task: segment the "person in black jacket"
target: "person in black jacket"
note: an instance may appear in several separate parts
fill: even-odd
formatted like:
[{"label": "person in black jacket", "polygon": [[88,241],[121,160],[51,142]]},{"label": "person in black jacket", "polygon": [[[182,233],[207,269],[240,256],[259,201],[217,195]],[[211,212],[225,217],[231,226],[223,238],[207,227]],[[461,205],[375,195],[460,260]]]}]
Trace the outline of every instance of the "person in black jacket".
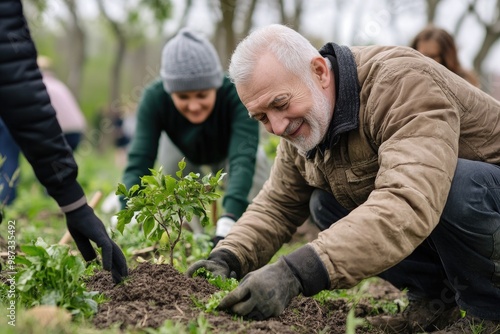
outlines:
[{"label": "person in black jacket", "polygon": [[119,283],[128,273],[126,260],[119,246],[111,240],[102,222],[87,203],[83,189],[77,180],[78,167],[71,150],[65,139],[49,97],[36,61],[37,52],[24,16],[21,0],[5,0],[0,3],[0,116],[14,139],[33,168],[38,179],[46,188],[49,195],[54,198],[65,215],[68,229],[82,255],[86,261],[94,260],[97,255],[90,241],[95,242],[98,247],[102,248],[102,260],[103,268],[111,272],[114,282]]}]

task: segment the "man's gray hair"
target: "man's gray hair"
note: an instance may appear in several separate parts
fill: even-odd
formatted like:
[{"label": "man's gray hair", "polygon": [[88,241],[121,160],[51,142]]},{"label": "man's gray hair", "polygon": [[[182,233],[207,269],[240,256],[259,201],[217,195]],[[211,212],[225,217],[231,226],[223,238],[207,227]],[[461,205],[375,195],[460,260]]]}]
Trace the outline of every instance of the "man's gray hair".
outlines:
[{"label": "man's gray hair", "polygon": [[270,51],[285,68],[306,81],[307,85],[310,86],[312,82],[311,68],[310,65],[313,58],[320,55],[318,50],[304,37],[292,29],[280,24],[273,24],[256,30],[250,34],[242,41],[237,46],[232,56],[229,68],[229,75],[232,81],[236,84],[246,83],[250,81],[254,69],[260,57]]}]

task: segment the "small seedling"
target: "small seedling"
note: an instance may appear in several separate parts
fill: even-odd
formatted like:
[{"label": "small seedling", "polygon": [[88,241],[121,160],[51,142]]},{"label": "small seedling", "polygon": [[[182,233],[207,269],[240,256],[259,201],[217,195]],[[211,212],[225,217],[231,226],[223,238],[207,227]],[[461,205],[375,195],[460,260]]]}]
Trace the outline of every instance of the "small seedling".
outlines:
[{"label": "small seedling", "polygon": [[134,216],[138,223],[142,224],[142,228],[146,237],[154,241],[161,241],[163,234],[167,235],[166,247],[169,252],[170,265],[174,266],[174,249],[181,239],[184,220],[189,221],[195,216],[200,217],[202,226],[206,226],[209,222],[206,207],[220,196],[217,189],[225,174],[220,169],[214,177],[210,174],[203,176],[200,180],[200,174],[190,173],[183,177],[183,171],[187,165],[183,158],[178,164],[179,169],[176,173],[177,178],[170,175],[163,175],[161,166],[158,171],[150,168],[151,174],[141,177],[141,184],[132,186],[128,191],[124,184],[119,184],[116,194],[123,196],[127,199],[127,207],[119,212],[117,229],[122,233],[126,224],[130,223]]}]

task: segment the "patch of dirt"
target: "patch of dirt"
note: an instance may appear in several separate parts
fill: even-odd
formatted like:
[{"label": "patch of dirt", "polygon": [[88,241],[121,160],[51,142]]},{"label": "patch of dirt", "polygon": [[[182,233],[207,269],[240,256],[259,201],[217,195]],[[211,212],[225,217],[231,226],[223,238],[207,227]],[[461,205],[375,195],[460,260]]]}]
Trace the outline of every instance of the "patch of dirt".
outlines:
[{"label": "patch of dirt", "polygon": [[[218,289],[203,279],[186,277],[169,265],[161,265],[145,262],[130,271],[130,275],[125,284],[114,285],[108,272],[98,271],[87,283],[88,290],[102,292],[109,300],[101,305],[93,320],[95,327],[102,329],[118,323],[121,329],[132,328],[160,327],[168,319],[186,324],[194,322],[203,311],[196,307],[193,299],[206,302]],[[282,334],[293,333],[345,333],[346,317],[352,306],[347,300],[339,299],[327,302],[323,305],[311,298],[300,296],[293,300],[281,316],[262,321],[252,321],[241,319],[222,311],[217,314],[204,313],[204,317],[210,322],[212,333],[278,333]],[[392,285],[382,283],[373,285],[374,294],[382,299],[388,297],[393,298],[400,294]],[[355,317],[362,317],[379,312],[368,300],[361,300],[356,304]],[[358,327],[355,333],[362,334],[380,333],[380,331],[366,327]]]}]

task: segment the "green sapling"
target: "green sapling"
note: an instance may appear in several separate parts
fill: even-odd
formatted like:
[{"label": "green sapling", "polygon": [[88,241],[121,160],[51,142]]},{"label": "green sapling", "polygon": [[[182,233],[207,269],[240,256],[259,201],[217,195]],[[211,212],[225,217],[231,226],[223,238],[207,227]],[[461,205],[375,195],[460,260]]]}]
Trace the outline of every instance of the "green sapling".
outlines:
[{"label": "green sapling", "polygon": [[174,248],[181,239],[184,220],[190,221],[195,216],[200,217],[202,226],[206,226],[209,221],[207,214],[207,206],[221,196],[216,190],[226,174],[219,170],[214,177],[210,173],[200,178],[200,174],[190,173],[183,177],[183,171],[187,165],[183,158],[178,164],[179,169],[176,173],[176,177],[169,175],[163,175],[161,166],[158,171],[150,168],[151,174],[141,177],[141,184],[132,186],[128,191],[124,184],[119,184],[116,194],[123,196],[127,199],[127,207],[118,213],[118,223],[117,228],[122,234],[126,224],[130,223],[133,217],[141,224],[145,236],[155,241],[159,241],[165,232],[167,236],[167,245],[170,255],[170,265],[174,264]]}]

